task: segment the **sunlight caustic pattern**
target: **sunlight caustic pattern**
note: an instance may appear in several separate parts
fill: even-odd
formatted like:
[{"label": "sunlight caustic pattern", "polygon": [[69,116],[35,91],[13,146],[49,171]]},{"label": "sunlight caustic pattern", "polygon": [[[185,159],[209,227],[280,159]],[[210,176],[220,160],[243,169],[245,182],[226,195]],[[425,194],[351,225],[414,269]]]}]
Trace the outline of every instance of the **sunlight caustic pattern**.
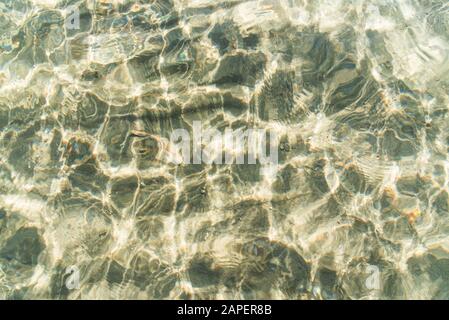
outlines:
[{"label": "sunlight caustic pattern", "polygon": [[[0,298],[15,299],[380,299],[449,299],[449,95],[449,3],[442,0],[134,0],[0,0]],[[276,162],[236,163],[173,162],[168,159],[179,154],[171,135],[177,129],[192,134],[194,121],[217,132],[262,129],[277,135]],[[230,158],[249,157],[248,141],[224,149]],[[211,141],[198,143],[213,150],[221,150]]]}]

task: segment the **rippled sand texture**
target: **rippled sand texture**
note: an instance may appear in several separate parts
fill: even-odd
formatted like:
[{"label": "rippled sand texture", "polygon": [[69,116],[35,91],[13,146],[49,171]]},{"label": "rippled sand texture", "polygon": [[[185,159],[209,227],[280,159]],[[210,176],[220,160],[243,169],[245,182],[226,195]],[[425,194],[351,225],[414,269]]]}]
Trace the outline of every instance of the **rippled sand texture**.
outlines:
[{"label": "rippled sand texture", "polygon": [[[449,4],[443,0],[316,1],[288,0],[245,1],[201,0],[95,1],[0,0],[0,298],[107,299],[239,298],[334,299],[449,298],[449,164],[448,160]],[[173,128],[191,128],[194,119],[215,128],[267,127],[281,134],[278,165],[172,165],[164,157]],[[66,29],[64,21],[69,5],[80,6],[80,30]],[[74,267],[80,270],[80,289],[69,289],[67,269]]]}]

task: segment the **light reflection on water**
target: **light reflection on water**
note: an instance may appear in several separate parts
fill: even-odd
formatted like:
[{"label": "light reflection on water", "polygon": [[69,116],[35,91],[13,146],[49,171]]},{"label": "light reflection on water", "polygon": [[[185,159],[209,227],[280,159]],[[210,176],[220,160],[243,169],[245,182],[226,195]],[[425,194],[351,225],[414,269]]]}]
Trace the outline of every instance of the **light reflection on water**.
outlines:
[{"label": "light reflection on water", "polygon": [[[89,1],[0,0],[0,263],[0,298],[19,299],[47,298],[60,299],[206,299],[263,299],[424,299],[449,297],[448,199],[448,154],[449,132],[447,122],[449,56],[449,7],[445,1],[314,1],[292,0],[228,1],[219,0]],[[221,165],[196,164],[174,165],[159,155],[172,150],[170,134],[178,128],[191,132],[194,120],[222,132],[226,129],[270,128],[280,135],[278,165],[225,164]],[[235,145],[234,156],[246,151]]]}]

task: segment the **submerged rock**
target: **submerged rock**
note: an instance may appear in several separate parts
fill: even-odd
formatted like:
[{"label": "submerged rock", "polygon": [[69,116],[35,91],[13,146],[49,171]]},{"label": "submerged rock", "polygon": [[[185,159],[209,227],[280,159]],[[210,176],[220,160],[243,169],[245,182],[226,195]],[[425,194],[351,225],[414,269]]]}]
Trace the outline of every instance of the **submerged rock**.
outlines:
[{"label": "submerged rock", "polygon": [[265,56],[261,52],[247,54],[240,52],[233,54],[225,55],[219,65],[213,79],[213,83],[221,85],[239,85],[254,86],[257,80],[258,80],[262,77],[265,66],[266,60]]},{"label": "submerged rock", "polygon": [[14,260],[25,265],[33,266],[37,264],[39,256],[46,247],[44,242],[38,231],[38,229],[34,227],[23,227],[7,240],[5,244],[0,250],[0,257],[7,260]]}]

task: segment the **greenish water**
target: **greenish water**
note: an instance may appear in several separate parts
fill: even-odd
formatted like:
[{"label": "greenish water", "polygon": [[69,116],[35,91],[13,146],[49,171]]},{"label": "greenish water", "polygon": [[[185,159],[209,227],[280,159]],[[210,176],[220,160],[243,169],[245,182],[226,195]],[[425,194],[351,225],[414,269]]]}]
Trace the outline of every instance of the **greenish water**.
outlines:
[{"label": "greenish water", "polygon": [[[316,0],[267,0],[251,1],[198,0],[96,1],[0,0],[0,299],[445,299],[449,298],[449,124],[449,4],[442,0]],[[178,154],[170,135],[178,128],[192,134],[193,122],[198,120],[204,128],[241,130],[264,128],[279,135],[277,163],[174,164],[169,160]],[[249,154],[244,145],[227,148],[232,157]]]}]

